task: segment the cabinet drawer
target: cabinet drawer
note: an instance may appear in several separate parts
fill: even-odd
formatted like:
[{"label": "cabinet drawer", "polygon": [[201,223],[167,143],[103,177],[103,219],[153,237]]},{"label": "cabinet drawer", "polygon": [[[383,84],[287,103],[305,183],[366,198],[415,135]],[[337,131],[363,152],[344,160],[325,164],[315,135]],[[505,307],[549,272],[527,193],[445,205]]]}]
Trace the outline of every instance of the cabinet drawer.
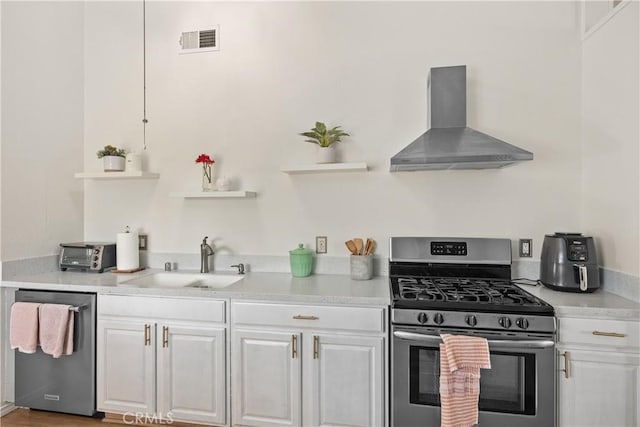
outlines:
[{"label": "cabinet drawer", "polygon": [[611,320],[605,319],[561,318],[560,318],[559,321],[559,341],[564,344],[569,343],[583,345],[600,345],[610,347],[621,347],[638,348],[640,345],[640,330],[639,323],[634,321]]},{"label": "cabinet drawer", "polygon": [[324,329],[367,332],[385,332],[385,310],[381,307],[348,307],[277,304],[244,302],[232,302],[231,315],[232,322],[236,325],[245,325]]},{"label": "cabinet drawer", "polygon": [[98,295],[98,316],[120,316],[133,317],[156,318],[175,320],[181,320],[215,322],[225,322],[225,301],[217,300],[204,300],[184,298],[145,297],[140,296]]}]

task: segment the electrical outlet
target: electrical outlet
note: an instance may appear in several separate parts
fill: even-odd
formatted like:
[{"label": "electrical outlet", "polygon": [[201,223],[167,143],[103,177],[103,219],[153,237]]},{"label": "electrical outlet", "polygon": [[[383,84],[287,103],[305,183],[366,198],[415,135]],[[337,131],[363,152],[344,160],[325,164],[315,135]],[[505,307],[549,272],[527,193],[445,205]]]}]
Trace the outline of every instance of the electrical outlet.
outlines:
[{"label": "electrical outlet", "polygon": [[519,256],[522,257],[532,257],[532,239],[520,239],[519,242]]},{"label": "electrical outlet", "polygon": [[146,250],[147,248],[147,235],[145,234],[140,234],[138,235],[139,245],[139,250]]},{"label": "electrical outlet", "polygon": [[325,236],[316,236],[316,253],[319,254],[326,254],[327,252],[327,237]]}]

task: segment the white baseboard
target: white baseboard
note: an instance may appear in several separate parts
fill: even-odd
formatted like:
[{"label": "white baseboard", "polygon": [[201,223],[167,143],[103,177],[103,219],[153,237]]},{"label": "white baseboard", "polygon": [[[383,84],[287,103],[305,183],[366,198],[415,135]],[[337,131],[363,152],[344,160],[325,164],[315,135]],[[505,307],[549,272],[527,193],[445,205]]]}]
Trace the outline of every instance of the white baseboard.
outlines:
[{"label": "white baseboard", "polygon": [[0,407],[0,417],[4,416],[9,413],[17,409],[17,408],[13,403],[9,402],[4,402]]}]

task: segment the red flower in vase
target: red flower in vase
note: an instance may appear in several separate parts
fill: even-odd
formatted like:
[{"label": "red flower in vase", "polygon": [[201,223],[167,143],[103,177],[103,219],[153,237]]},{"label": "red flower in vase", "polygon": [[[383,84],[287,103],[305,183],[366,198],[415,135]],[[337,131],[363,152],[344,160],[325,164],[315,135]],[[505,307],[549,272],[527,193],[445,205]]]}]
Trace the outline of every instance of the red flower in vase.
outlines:
[{"label": "red flower in vase", "polygon": [[205,154],[200,154],[195,161],[197,163],[201,163],[210,165],[211,164],[215,163],[216,162],[212,159],[211,159],[209,155]]}]

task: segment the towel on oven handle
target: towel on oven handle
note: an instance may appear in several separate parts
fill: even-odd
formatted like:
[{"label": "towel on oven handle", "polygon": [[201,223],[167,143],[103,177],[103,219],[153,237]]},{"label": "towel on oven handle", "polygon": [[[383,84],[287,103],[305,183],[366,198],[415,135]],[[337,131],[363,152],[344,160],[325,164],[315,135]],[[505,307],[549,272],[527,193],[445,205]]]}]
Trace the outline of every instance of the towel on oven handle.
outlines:
[{"label": "towel on oven handle", "polygon": [[478,400],[480,389],[480,369],[490,369],[490,357],[487,340],[481,337],[459,336],[447,334],[441,334],[443,342],[440,346],[440,384],[441,406],[441,427],[470,427],[478,423]]}]

